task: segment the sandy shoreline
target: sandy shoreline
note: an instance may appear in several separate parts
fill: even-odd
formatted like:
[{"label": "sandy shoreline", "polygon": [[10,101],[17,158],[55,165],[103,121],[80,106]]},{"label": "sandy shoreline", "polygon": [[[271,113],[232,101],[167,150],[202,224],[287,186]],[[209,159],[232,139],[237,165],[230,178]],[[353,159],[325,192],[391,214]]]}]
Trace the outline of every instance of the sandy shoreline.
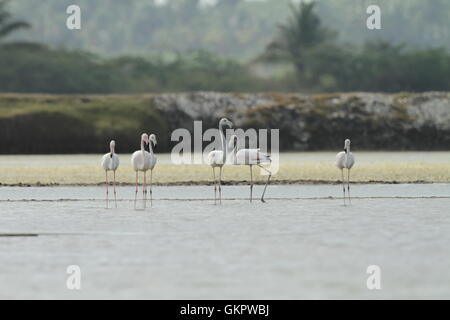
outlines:
[{"label": "sandy shoreline", "polygon": [[[59,186],[92,186],[103,185],[105,180],[105,172],[101,169],[99,161],[100,155],[56,155],[54,156],[0,156],[0,187]],[[450,152],[357,152],[356,156],[357,162],[351,173],[351,182],[357,184],[417,184],[450,183]],[[281,153],[279,171],[274,168],[271,180],[271,185],[334,185],[341,183],[341,173],[334,165],[335,154],[328,152],[313,152],[311,153]],[[212,169],[207,165],[173,165],[169,154],[160,154],[158,158],[158,163],[153,173],[153,185],[158,186],[211,186],[213,182]],[[248,185],[250,179],[249,168],[245,166],[229,166],[224,167],[222,178],[224,185]],[[121,164],[116,177],[121,186],[133,186],[135,182],[135,173],[127,160],[130,155],[122,155]],[[267,177],[259,170],[255,168],[253,176],[255,185],[265,184]],[[141,173],[138,181],[142,183],[143,177]],[[150,177],[150,172],[147,177],[149,183]],[[111,173],[108,179],[112,179]]]}]

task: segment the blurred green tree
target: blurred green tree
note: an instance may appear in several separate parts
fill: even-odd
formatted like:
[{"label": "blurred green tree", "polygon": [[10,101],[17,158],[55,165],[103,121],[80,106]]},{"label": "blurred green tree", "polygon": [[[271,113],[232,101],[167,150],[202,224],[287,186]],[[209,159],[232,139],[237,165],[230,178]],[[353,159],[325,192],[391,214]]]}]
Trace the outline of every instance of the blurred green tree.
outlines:
[{"label": "blurred green tree", "polygon": [[0,40],[5,37],[9,35],[11,33],[20,29],[29,28],[30,28],[30,25],[26,22],[25,21],[13,20],[11,14],[6,10],[6,6],[9,1],[7,0],[0,0]]},{"label": "blurred green tree", "polygon": [[269,61],[288,61],[294,65],[300,81],[302,76],[306,71],[306,66],[308,58],[308,52],[318,46],[335,39],[337,35],[334,31],[322,26],[320,19],[314,11],[315,2],[306,3],[302,1],[298,6],[291,5],[292,14],[287,23],[279,26],[279,32],[275,39],[267,46],[264,58]]}]

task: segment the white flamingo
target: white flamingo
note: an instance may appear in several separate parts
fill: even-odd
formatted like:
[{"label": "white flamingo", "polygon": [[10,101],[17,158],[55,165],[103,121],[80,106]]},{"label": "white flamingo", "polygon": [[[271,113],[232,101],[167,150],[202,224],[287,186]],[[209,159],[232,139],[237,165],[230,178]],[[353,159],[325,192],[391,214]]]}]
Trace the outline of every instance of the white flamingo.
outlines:
[{"label": "white flamingo", "polygon": [[102,158],[101,165],[104,170],[105,170],[106,182],[106,205],[108,209],[109,193],[108,171],[112,171],[113,173],[113,189],[116,209],[117,208],[117,204],[116,181],[116,172],[119,166],[120,161],[118,156],[115,152],[115,142],[113,139],[110,143],[110,153],[105,154]]},{"label": "white flamingo", "polygon": [[150,196],[151,206],[152,204],[152,193],[153,195],[152,189],[152,185],[153,169],[155,168],[157,160],[157,158],[154,152],[153,148],[156,147],[157,143],[156,136],[155,134],[151,134],[149,138],[149,144],[150,156],[149,160],[150,180]]},{"label": "white flamingo", "polygon": [[149,144],[149,136],[145,133],[141,135],[141,149],[133,153],[131,158],[131,162],[134,170],[136,174],[136,179],[135,202],[135,210],[136,208],[137,197],[138,191],[138,180],[139,172],[144,172],[143,193],[144,208],[146,208],[146,195],[147,191],[146,186],[146,172],[150,169],[151,163],[151,157],[150,153],[145,150],[145,146]]},{"label": "white flamingo", "polygon": [[[233,125],[231,121],[223,117],[219,122],[219,129],[221,140],[222,150],[217,150],[211,151],[208,155],[208,159],[207,163],[211,166],[213,171],[214,187],[214,203],[217,204],[217,188],[219,192],[220,203],[222,203],[221,183],[222,175],[222,170],[227,158],[226,154],[227,150],[226,145],[225,136],[223,131],[225,126],[232,128]],[[220,168],[219,174],[219,178],[218,189],[217,184],[215,172],[215,168]]]},{"label": "white flamingo", "polygon": [[355,163],[355,159],[350,149],[351,145],[351,141],[349,139],[345,139],[344,151],[340,152],[336,155],[336,164],[337,168],[341,170],[342,184],[343,187],[344,205],[346,205],[346,195],[344,176],[344,169],[348,169],[347,185],[349,204],[351,204],[350,187],[350,172]]},{"label": "white flamingo", "polygon": [[253,194],[253,166],[255,165],[259,167],[263,170],[268,173],[268,178],[266,183],[261,197],[261,201],[265,204],[264,196],[272,175],[271,171],[261,165],[265,163],[271,163],[271,156],[260,151],[260,149],[243,149],[237,150],[238,141],[238,137],[235,135],[233,135],[230,140],[230,148],[233,148],[234,162],[235,165],[248,165],[250,169],[250,177],[251,181],[250,186],[250,202],[252,202]]}]

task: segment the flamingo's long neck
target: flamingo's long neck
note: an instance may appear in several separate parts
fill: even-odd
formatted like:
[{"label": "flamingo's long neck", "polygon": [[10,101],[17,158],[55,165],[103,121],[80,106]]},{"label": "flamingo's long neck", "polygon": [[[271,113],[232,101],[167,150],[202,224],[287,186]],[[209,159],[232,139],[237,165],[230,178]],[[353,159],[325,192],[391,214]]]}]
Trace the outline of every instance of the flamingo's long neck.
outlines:
[{"label": "flamingo's long neck", "polygon": [[145,145],[144,140],[141,140],[141,150],[144,155],[145,152]]},{"label": "flamingo's long neck", "polygon": [[152,156],[153,154],[153,144],[150,140],[149,147],[149,151]]},{"label": "flamingo's long neck", "polygon": [[110,154],[111,158],[112,158],[115,152],[114,147],[111,146],[110,149]]},{"label": "flamingo's long neck", "polygon": [[350,145],[347,145],[345,148],[345,165],[348,166],[348,159],[350,152]]},{"label": "flamingo's long neck", "polygon": [[232,152],[233,156],[233,163],[236,164],[237,162],[237,141],[235,141]]},{"label": "flamingo's long neck", "polygon": [[222,124],[218,126],[220,127],[219,128],[221,139],[223,155],[223,163],[227,162],[226,161],[226,153],[227,151],[224,133],[223,132],[223,128]]}]

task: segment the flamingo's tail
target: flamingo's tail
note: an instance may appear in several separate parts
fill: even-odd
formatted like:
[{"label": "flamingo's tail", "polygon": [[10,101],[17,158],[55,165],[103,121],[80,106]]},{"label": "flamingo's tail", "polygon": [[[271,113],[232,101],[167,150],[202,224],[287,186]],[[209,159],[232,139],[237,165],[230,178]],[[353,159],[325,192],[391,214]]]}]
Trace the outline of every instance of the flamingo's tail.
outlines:
[{"label": "flamingo's tail", "polygon": [[259,153],[259,157],[261,162],[267,162],[271,163],[272,161],[271,156],[269,154]]}]

